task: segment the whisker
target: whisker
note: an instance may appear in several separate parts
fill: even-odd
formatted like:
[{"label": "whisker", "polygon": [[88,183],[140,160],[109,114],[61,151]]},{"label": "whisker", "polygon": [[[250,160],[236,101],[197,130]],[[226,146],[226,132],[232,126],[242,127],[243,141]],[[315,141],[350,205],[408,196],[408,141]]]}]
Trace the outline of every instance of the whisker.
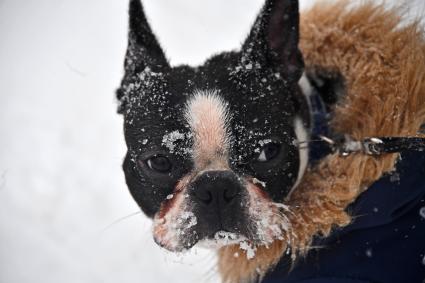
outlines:
[{"label": "whisker", "polygon": [[280,210],[278,211],[282,210],[286,211],[293,214],[293,213],[290,206],[282,203],[273,202],[269,203],[273,206],[277,207]]},{"label": "whisker", "polygon": [[298,145],[302,144],[306,144],[314,142],[323,142],[323,139],[314,139],[316,140],[301,141],[297,142]]},{"label": "whisker", "polygon": [[106,226],[106,227],[101,230],[101,233],[103,233],[105,232],[113,226],[121,222],[122,221],[127,219],[131,217],[142,213],[142,211],[136,211],[138,212],[134,212],[130,214],[117,219],[110,224]]}]

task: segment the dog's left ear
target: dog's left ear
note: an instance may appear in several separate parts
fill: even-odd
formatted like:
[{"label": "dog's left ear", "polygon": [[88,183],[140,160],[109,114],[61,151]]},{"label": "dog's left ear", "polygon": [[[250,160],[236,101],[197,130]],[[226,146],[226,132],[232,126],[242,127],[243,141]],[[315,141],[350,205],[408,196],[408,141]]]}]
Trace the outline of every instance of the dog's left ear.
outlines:
[{"label": "dog's left ear", "polygon": [[303,72],[304,64],[301,52],[298,47],[299,39],[299,17],[298,0],[267,0],[262,10],[257,18],[249,35],[242,48],[242,58],[254,62],[261,62],[272,66],[277,69],[283,78],[291,83],[299,80]]}]

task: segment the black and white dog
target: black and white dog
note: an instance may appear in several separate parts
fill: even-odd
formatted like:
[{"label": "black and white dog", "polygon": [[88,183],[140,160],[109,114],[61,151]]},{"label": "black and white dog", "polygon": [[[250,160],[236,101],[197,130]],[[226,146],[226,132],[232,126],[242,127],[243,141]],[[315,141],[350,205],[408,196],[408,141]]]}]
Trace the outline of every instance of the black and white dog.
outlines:
[{"label": "black and white dog", "polygon": [[154,238],[158,244],[171,251],[178,251],[190,248],[199,242],[242,243],[246,246],[267,244],[280,237],[287,228],[287,219],[278,212],[286,207],[281,203],[297,185],[307,166],[308,151],[298,147],[298,143],[308,139],[310,127],[308,105],[301,86],[303,79],[303,58],[298,47],[299,37],[299,21],[298,0],[267,0],[240,51],[224,52],[214,56],[198,67],[182,66],[172,67],[168,62],[146,19],[140,0],[130,0],[130,26],[128,48],[125,60],[125,74],[117,94],[120,103],[119,110],[124,116],[124,133],[128,149],[123,166],[127,184],[133,197],[144,212],[154,220]]}]

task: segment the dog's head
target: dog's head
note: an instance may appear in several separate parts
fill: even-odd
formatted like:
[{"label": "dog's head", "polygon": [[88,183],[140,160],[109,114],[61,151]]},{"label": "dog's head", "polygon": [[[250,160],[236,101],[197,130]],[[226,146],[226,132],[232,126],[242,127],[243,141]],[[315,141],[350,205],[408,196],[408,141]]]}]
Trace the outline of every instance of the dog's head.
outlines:
[{"label": "dog's head", "polygon": [[299,34],[298,29],[299,23],[298,0],[268,0],[260,13],[240,51],[222,53],[214,56],[198,67],[180,66],[174,67],[170,66],[146,19],[139,0],[130,0],[130,25],[128,49],[125,60],[125,75],[117,95],[120,102],[119,112],[124,114],[124,133],[128,149],[123,166],[128,186],[133,197],[144,212],[154,219],[154,237],[157,243],[170,250],[176,251],[189,248],[202,240],[220,240],[225,243],[241,241],[251,244],[266,244],[281,236],[287,228],[286,209],[282,202],[295,186],[302,175],[306,164],[306,152],[298,148],[297,142],[306,138],[305,115],[301,114],[303,107],[298,83],[303,71],[303,61],[298,46]]}]

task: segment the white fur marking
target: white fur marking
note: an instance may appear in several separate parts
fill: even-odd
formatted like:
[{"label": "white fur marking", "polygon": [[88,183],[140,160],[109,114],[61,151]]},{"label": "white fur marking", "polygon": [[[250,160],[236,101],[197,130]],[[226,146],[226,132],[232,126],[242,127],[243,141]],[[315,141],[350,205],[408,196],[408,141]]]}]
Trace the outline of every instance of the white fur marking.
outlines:
[{"label": "white fur marking", "polygon": [[[310,82],[309,82],[307,77],[306,77],[305,73],[304,73],[298,83],[300,87],[302,92],[307,98],[311,95],[312,91],[312,88]],[[309,99],[306,100],[310,103]]]},{"label": "white fur marking", "polygon": [[[307,167],[308,161],[308,152],[309,154],[308,145],[299,147],[299,157],[300,163],[299,170],[297,178],[297,180],[291,190],[291,193],[293,189],[297,187],[301,180]],[[303,124],[302,120],[300,117],[296,117],[294,122],[294,126],[296,137],[297,135],[298,147],[300,142],[308,141],[309,140],[309,136],[307,131]]]},{"label": "white fur marking", "polygon": [[[309,141],[309,135],[305,127],[301,118],[296,116],[294,123],[294,127],[297,138],[297,143],[300,148],[299,149],[300,165],[297,180],[291,189],[290,193],[298,186],[304,174],[308,164],[308,154],[309,156],[308,144],[304,144],[301,148],[299,142],[304,142]],[[305,96],[309,109],[310,114],[311,112],[311,107],[310,96],[313,90],[311,85],[305,73],[304,72],[301,78],[298,83],[304,96]]]},{"label": "white fur marking", "polygon": [[214,91],[198,91],[188,103],[186,109],[186,118],[191,128],[194,139],[193,156],[195,163],[200,170],[205,164],[219,161],[220,165],[227,164],[227,155],[229,147],[229,139],[230,139],[228,126],[229,116],[228,109],[225,101]]},{"label": "white fur marking", "polygon": [[[309,113],[312,113],[312,107],[310,99],[310,97],[313,91],[313,89],[305,73],[304,72],[301,78],[298,83],[298,84],[301,89],[301,91],[304,96],[307,103],[309,109]],[[310,122],[313,124],[312,117],[311,118]]]}]

